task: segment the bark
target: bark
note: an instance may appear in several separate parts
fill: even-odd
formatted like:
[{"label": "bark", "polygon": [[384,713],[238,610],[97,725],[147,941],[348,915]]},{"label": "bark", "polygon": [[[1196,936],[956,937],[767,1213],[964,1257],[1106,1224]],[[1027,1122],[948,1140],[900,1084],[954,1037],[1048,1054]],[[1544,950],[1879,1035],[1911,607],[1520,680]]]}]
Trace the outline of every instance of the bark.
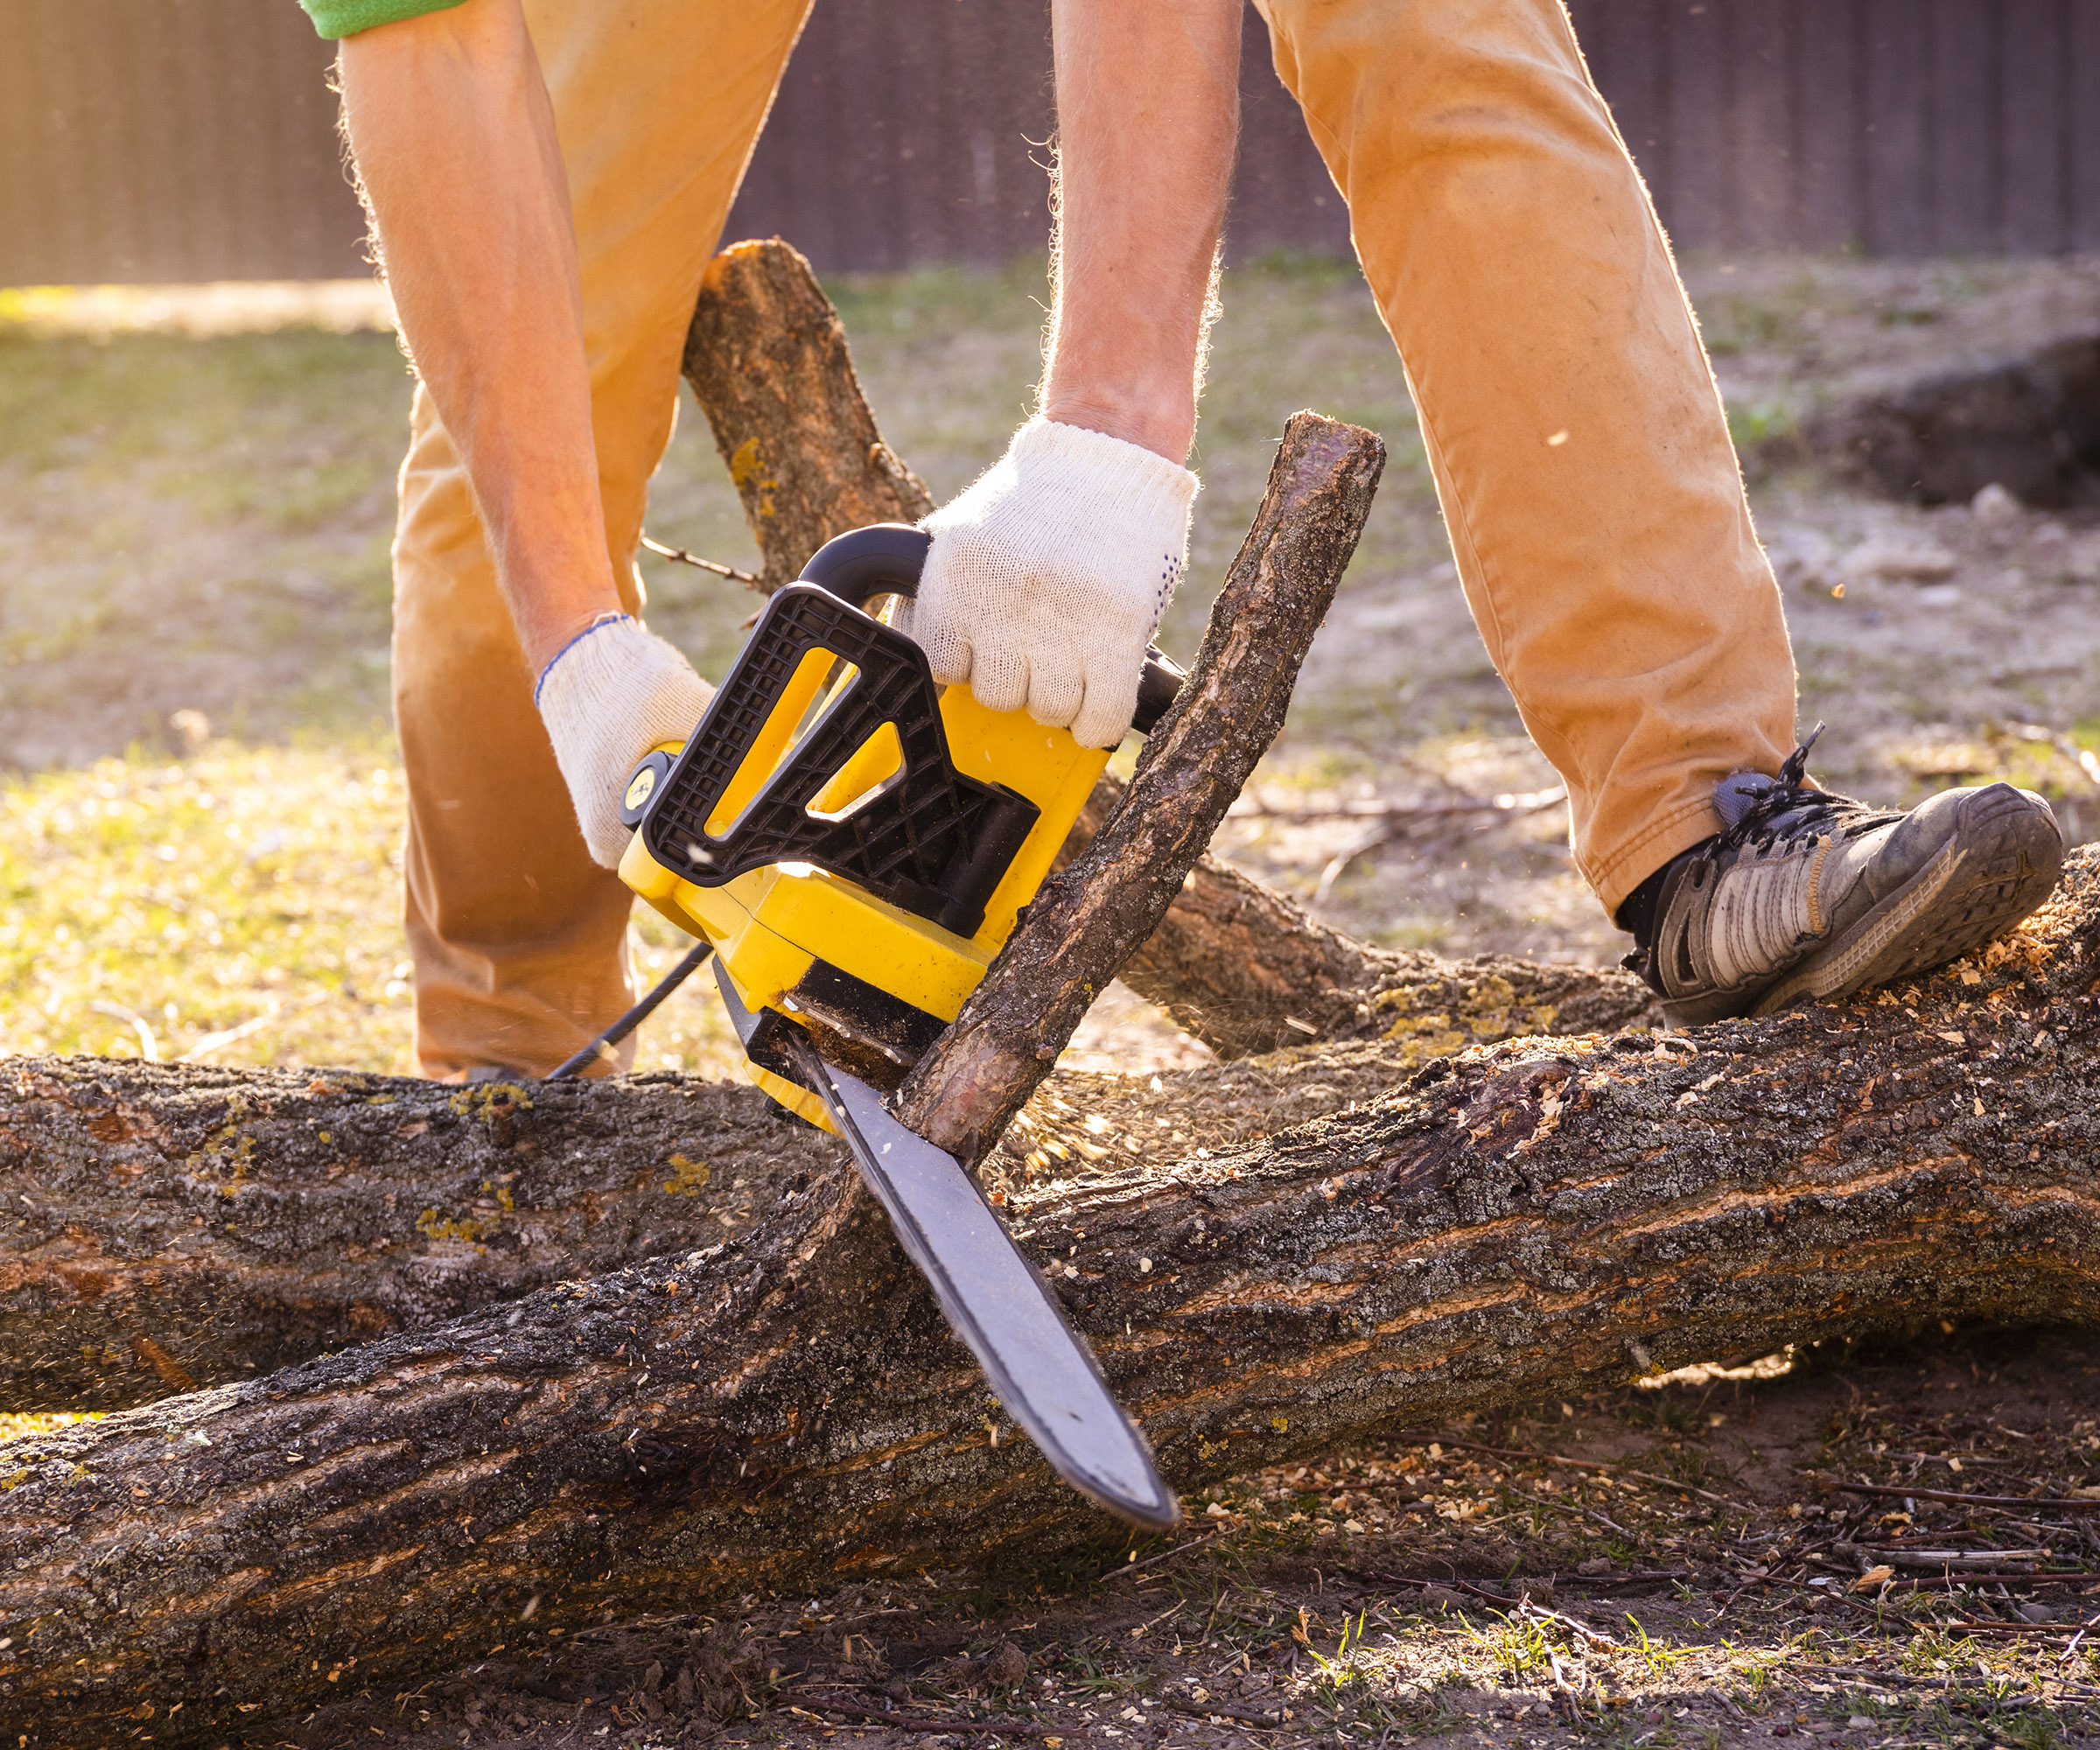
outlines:
[{"label": "bark", "polygon": [[[1531,1033],[1576,1033],[1660,1024],[1655,994],[1638,978],[1620,970],[1543,965],[1499,955],[1452,962],[1428,954],[1381,949],[1322,924],[1294,900],[1207,852],[1195,866],[1164,919],[1121,969],[1122,980],[1225,1060],[1317,1042],[1377,1039],[1407,1041],[1422,1060],[1466,1045]],[[1119,803],[1124,787],[1105,775],[1083,813],[1067,852],[1075,856]]]},{"label": "bark", "polygon": [[1373,433],[1301,411],[1288,421],[1259,509],[1211,610],[1206,640],[1174,704],[1149,736],[1122,804],[1084,850],[1044,884],[1005,947],[948,1030],[898,1090],[895,1109],[907,1126],[972,1166],[992,1149],[1107,984],[1165,915],[1228,809],[1284,723],[1300,666],[1354,551],[1384,464],[1384,444]]},{"label": "bark", "polygon": [[335,1072],[244,1071],[75,1059],[18,1062],[0,1074],[0,1180],[14,1218],[0,1238],[0,1404],[10,1409],[114,1409],[242,1377],[644,1257],[700,1247],[743,1232],[794,1175],[827,1167],[830,1147],[752,1088],[641,1076],[616,1110],[578,1098],[577,1082],[457,1088]]},{"label": "bark", "polygon": [[765,559],[760,588],[767,593],[798,578],[804,564],[826,541],[850,529],[881,522],[917,522],[934,508],[924,483],[883,443],[854,372],[843,326],[803,256],[778,238],[738,243],[716,256],[706,270],[686,343],[683,368],[740,495],[746,519]]},{"label": "bark", "polygon": [[[2099,1054],[2100,852],[2075,853],[2051,906],[1982,958],[1898,990],[1662,1040],[1648,1033],[1506,1041],[1385,1075],[1384,1095],[1259,1141],[1195,1153],[1155,1121],[1250,1096],[1281,1060],[1068,1088],[1095,1107],[1069,1115],[1107,1153],[1069,1178],[1017,1167],[1003,1192],[1022,1243],[1058,1286],[1180,1488],[1320,1451],[1350,1437],[1726,1354],[1955,1318],[2008,1321],[2100,1319],[2100,1121],[2089,1096]],[[766,1588],[813,1588],[924,1564],[1004,1560],[1100,1536],[1104,1522],[1054,1480],[1025,1439],[998,1440],[977,1373],[836,1159],[738,1237],[239,1383],[12,1445],[0,1489],[0,1728],[44,1746],[101,1744],[143,1726],[164,1744],[222,1734],[241,1707],[283,1712],[344,1691],[331,1672],[387,1694],[484,1653],[620,1614],[693,1610]],[[286,1085],[272,1117],[287,1136],[340,1121],[344,1094]],[[1283,1077],[1358,1074],[1382,1047],[1346,1044],[1282,1061]],[[623,1117],[643,1091],[606,1082],[578,1087],[566,1124]]]}]

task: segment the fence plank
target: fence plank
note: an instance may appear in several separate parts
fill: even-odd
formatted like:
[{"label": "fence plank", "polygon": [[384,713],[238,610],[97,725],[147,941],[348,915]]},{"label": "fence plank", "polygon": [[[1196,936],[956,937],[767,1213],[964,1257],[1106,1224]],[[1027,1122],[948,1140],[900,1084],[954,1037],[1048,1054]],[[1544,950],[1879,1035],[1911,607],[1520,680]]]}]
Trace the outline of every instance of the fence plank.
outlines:
[{"label": "fence plank", "polygon": [[1916,256],[1932,249],[1933,165],[1927,123],[1933,65],[1930,32],[1924,29],[1919,0],[1863,0],[1868,21],[1866,135],[1866,245],[1872,252]]},{"label": "fence plank", "polygon": [[1998,100],[2004,121],[2000,166],[2003,190],[2001,247],[2016,254],[2045,254],[2067,250],[2071,242],[2068,148],[2076,88],[2069,81],[2068,6],[2064,0],[2002,0],[2002,45]]},{"label": "fence plank", "polygon": [[1277,76],[1268,31],[1250,5],[1245,15],[1241,68],[1242,141],[1228,226],[1228,256],[1236,262],[1279,246],[1340,254],[1350,248],[1348,209],[1308,132],[1299,105]]},{"label": "fence plank", "polygon": [[1816,0],[1799,9],[1797,108],[1801,161],[1797,245],[1817,248],[1860,246],[1866,236],[1865,108],[1866,57],[1862,51],[1866,23],[1861,0]]},{"label": "fence plank", "polygon": [[2070,107],[2071,130],[2067,144],[2073,248],[2081,250],[2100,249],[2100,104],[2093,102],[2093,93],[2100,88],[2100,0],[2068,0],[2070,42],[2066,58],[2065,89],[2076,97]]},{"label": "fence plank", "polygon": [[1669,66],[1668,125],[1672,143],[1669,228],[1679,247],[1724,246],[1734,242],[1726,201],[1726,122],[1730,83],[1720,5],[1725,0],[1672,0],[1663,11],[1664,46]]},{"label": "fence plank", "polygon": [[1797,121],[1800,0],[1727,0],[1722,10],[1726,60],[1732,72],[1726,154],[1731,241],[1747,247],[1780,247],[1792,241],[1800,231],[1799,147]]},{"label": "fence plank", "polygon": [[1998,247],[2002,240],[2002,37],[1998,0],[1928,0],[1919,22],[1928,33],[1934,75],[1927,89],[1928,158],[1933,191],[1928,245],[1936,251],[1978,252]]},{"label": "fence plank", "polygon": [[1570,10],[1593,79],[1610,107],[1615,122],[1649,190],[1650,197],[1668,227],[1673,196],[1665,13],[1670,0],[1586,0]]}]

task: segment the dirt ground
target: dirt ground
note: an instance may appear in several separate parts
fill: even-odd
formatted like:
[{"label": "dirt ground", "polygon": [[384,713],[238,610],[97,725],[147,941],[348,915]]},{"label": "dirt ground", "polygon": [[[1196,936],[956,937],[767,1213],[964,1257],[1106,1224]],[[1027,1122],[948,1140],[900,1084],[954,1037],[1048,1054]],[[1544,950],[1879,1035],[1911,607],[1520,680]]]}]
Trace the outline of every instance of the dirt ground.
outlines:
[{"label": "dirt ground", "polygon": [[[1752,1745],[1782,1737],[1875,1746],[2090,1743],[2100,1738],[2100,1338],[1931,1330],[1873,1353],[1717,1358],[1713,1368],[1238,1479],[1180,1537],[991,1575],[946,1575],[550,1640],[529,1628],[490,1662],[404,1694],[354,1692],[317,1716],[251,1726],[253,1745],[571,1746],[1108,1744]],[[230,1062],[337,1044],[396,1068],[405,1048],[409,970],[393,947],[397,771],[386,744],[387,536],[408,383],[379,304],[335,294],[319,309],[280,289],[258,333],[236,298],[0,300],[0,755],[44,858],[0,838],[0,890],[19,913],[66,842],[126,834],[118,895],[154,933],[194,845],[216,844],[229,906],[275,873],[268,786],[315,782],[317,750],[351,774],[284,812],[295,844],[344,872],[335,918],[296,917],[305,949],[190,914],[150,992],[48,976],[57,950],[0,933],[9,983],[38,990],[33,1016],[0,990],[0,1040],[60,1039],[93,996],[109,1050],[148,1022],[186,1047],[263,1008],[325,1017],[355,976],[366,1030],[253,1032],[220,1048]],[[2100,830],[2100,512],[2038,511],[1996,498],[1929,510],[1845,493],[1788,451],[1810,414],[1848,396],[2100,329],[2100,262],[1914,263],[1737,257],[1692,261],[1688,272],[1785,598],[1823,780],[1894,803],[1952,782],[2006,775],[2050,794],[2074,841]],[[1569,865],[1564,802],[1486,657],[1456,586],[1397,360],[1353,270],[1283,259],[1230,274],[1205,408],[1192,581],[1221,576],[1256,500],[1282,417],[1306,404],[1380,429],[1393,456],[1371,524],[1280,742],[1220,836],[1219,849],[1350,931],[1384,943],[1600,963],[1624,948]],[[885,433],[942,495],[971,479],[1026,410],[1040,286],[1019,273],[911,275],[835,288]],[[738,564],[754,557],[704,425],[688,409],[651,503],[656,536]],[[1066,1066],[1140,1074],[1207,1055],[1119,986],[1096,1005]],[[653,565],[651,620],[718,673],[751,601],[696,574]],[[644,1043],[643,1067],[722,1068],[725,1033],[698,994],[668,1004]],[[1208,598],[1187,587],[1162,641],[1191,650]],[[232,984],[223,1014],[179,984]],[[85,767],[131,748],[129,775]]]}]

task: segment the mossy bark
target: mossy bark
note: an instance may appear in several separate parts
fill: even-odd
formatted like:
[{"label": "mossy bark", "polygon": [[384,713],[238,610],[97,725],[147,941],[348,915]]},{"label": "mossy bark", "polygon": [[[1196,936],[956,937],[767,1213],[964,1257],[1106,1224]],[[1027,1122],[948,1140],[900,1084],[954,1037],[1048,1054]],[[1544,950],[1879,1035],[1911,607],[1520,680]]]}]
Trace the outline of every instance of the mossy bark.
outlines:
[{"label": "mossy bark", "polygon": [[[2100,1120],[2089,1096],[2100,1053],[2100,854],[2082,850],[2049,907],[1979,960],[1894,991],[1663,1040],[1647,1032],[1502,1041],[1404,1070],[1373,1045],[1336,1046],[1149,1080],[1095,1078],[1068,1116],[1103,1153],[1011,1171],[999,1191],[1020,1242],[1058,1288],[1181,1490],[1368,1432],[1728,1353],[1953,1318],[2003,1321],[2100,1318]],[[163,1744],[221,1734],[242,1706],[283,1712],[341,1691],[329,1674],[386,1691],[557,1628],[926,1565],[1004,1560],[1101,1537],[1105,1522],[1054,1480],[1024,1438],[993,1439],[998,1411],[929,1297],[834,1157],[736,1237],[302,1365],[10,1446],[0,1518],[0,1723],[39,1746],[100,1744],[144,1723]],[[1297,1073],[1383,1091],[1264,1138],[1195,1152],[1159,1125]],[[273,1119],[287,1135],[340,1122],[342,1094],[288,1087]],[[565,1122],[618,1124],[640,1089],[592,1083]]]},{"label": "mossy bark", "polygon": [[646,1257],[703,1246],[745,1231],[794,1176],[829,1166],[830,1147],[752,1088],[648,1076],[628,1082],[616,1107],[597,1102],[580,1082],[458,1087],[338,1072],[251,1071],[39,1058],[0,1064],[0,1181],[11,1217],[0,1235],[0,1406],[13,1410],[109,1410],[270,1371],[324,1353]]}]

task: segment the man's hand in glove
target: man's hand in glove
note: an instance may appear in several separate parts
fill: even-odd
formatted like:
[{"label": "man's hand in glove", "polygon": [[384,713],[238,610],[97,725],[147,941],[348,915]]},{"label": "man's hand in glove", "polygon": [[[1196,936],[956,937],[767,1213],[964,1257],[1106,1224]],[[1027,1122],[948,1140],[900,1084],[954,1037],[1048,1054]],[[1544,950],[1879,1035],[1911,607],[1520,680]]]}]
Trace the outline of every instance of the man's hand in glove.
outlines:
[{"label": "man's hand in glove", "polygon": [[633,768],[654,746],[687,740],[712,698],[714,690],[695,672],[684,655],[630,616],[620,614],[603,619],[569,641],[544,668],[535,694],[592,857],[601,865],[616,869],[632,836],[620,816],[620,801]]},{"label": "man's hand in glove", "polygon": [[998,463],[923,525],[934,536],[907,625],[942,683],[969,682],[978,701],[995,710],[1022,709],[1046,725],[1068,726],[1084,746],[1113,746],[1132,720],[1145,651],[1184,567],[1197,476],[1151,450],[1095,430],[1037,417],[1022,427]]}]

